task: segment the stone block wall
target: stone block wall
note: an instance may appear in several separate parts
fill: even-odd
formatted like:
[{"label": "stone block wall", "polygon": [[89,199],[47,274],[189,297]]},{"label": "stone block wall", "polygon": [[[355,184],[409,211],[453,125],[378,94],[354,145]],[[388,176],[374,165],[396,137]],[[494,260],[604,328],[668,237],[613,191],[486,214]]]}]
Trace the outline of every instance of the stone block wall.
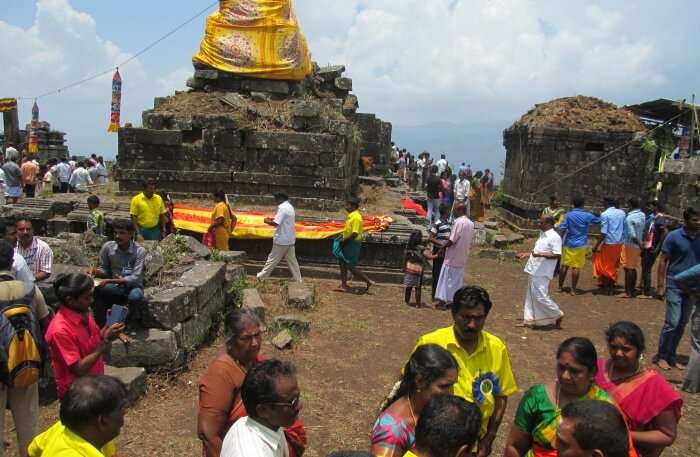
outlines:
[{"label": "stone block wall", "polygon": [[[588,207],[600,206],[604,197],[609,196],[617,197],[623,200],[635,196],[643,200],[649,198],[654,182],[654,156],[641,150],[641,135],[630,132],[594,132],[581,130],[539,127],[514,126],[504,131],[504,145],[507,150],[504,181],[504,209],[522,218],[535,219],[548,203],[549,195],[556,194],[564,206],[568,206],[575,195],[584,195]],[[588,167],[569,177],[567,175],[588,165]]]},{"label": "stone block wall", "polygon": [[357,114],[359,103],[352,93],[352,80],[343,76],[344,66],[316,68],[314,75],[301,82],[276,81],[246,78],[196,65],[194,77],[187,82],[192,91],[154,99],[154,109],[143,112],[143,128],[127,126],[119,131],[116,177],[121,191],[130,192],[140,190],[142,180],[157,179],[161,190],[172,193],[205,194],[221,189],[241,200],[256,200],[284,190],[300,208],[339,209],[347,197],[355,192],[358,180],[360,156],[367,151],[382,168],[387,166],[391,137],[391,126],[372,115]]},{"label": "stone block wall", "polygon": [[322,133],[275,132],[269,131],[241,131],[216,125],[219,120],[203,120],[202,127],[194,127],[190,130],[160,130],[145,128],[122,128],[119,133],[118,179],[121,191],[139,191],[143,180],[158,179],[160,189],[171,192],[198,193],[210,193],[221,188],[231,194],[251,196],[266,196],[283,189],[292,197],[342,201],[353,189],[356,183],[356,163],[359,159],[357,146],[345,136]]},{"label": "stone block wall", "polygon": [[390,165],[392,125],[379,119],[374,114],[360,113],[355,114],[355,122],[359,129],[361,134],[360,155],[372,157],[374,164],[374,174],[379,175],[384,175],[390,169]]},{"label": "stone block wall", "polygon": [[[195,350],[217,332],[227,305],[228,298],[226,292],[232,283],[245,276],[245,272],[241,266],[220,262],[198,261],[178,279],[164,287],[146,289],[148,302],[141,314],[140,326],[135,328],[129,327],[128,332],[133,341],[127,346],[118,340],[113,343],[108,362],[115,367],[137,366],[152,370],[173,369],[181,367]],[[235,274],[228,274],[229,270]]]},{"label": "stone block wall", "polygon": [[667,161],[663,172],[658,175],[658,179],[663,185],[662,190],[659,195],[659,200],[664,206],[665,212],[675,218],[682,220],[682,214],[688,206],[693,206],[700,209],[700,158],[690,158],[692,159],[674,160]]}]

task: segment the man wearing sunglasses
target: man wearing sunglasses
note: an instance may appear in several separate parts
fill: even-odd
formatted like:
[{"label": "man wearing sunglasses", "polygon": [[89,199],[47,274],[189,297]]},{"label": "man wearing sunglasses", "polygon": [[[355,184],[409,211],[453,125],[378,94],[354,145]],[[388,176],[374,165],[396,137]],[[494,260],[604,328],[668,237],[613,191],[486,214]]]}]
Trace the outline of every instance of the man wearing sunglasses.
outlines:
[{"label": "man wearing sunglasses", "polygon": [[240,393],[249,416],[238,419],[228,431],[223,442],[221,457],[289,457],[289,452],[284,430],[295,422],[302,408],[302,404],[294,367],[288,363],[273,359],[265,361],[252,367],[247,374]]}]

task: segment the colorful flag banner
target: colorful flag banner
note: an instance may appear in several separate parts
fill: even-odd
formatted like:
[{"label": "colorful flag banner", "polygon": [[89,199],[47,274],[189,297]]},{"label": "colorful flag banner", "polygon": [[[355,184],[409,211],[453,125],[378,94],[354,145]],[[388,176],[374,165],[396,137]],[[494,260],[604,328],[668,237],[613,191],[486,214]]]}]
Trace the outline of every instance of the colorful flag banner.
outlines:
[{"label": "colorful flag banner", "polygon": [[28,145],[28,152],[31,154],[35,154],[39,152],[37,131],[39,119],[39,108],[37,103],[35,99],[32,109],[32,119],[30,125],[30,129]]},{"label": "colorful flag banner", "polygon": [[[276,228],[264,223],[264,217],[274,217],[274,213],[268,213],[244,211],[233,211],[237,218],[237,223],[232,234],[232,238],[243,239],[272,239]],[[173,210],[173,216],[175,228],[202,234],[206,234],[211,223],[212,208],[200,208],[176,204]],[[331,238],[343,232],[345,223],[341,220],[331,221],[301,221],[297,220],[295,225],[297,239],[317,240]],[[368,232],[382,232],[388,229],[393,220],[387,216],[363,216],[363,231]]]},{"label": "colorful flag banner", "polygon": [[118,132],[120,125],[120,116],[121,96],[122,82],[118,68],[114,75],[112,83],[112,90],[111,113],[110,123],[108,128],[108,132]]},{"label": "colorful flag banner", "polygon": [[0,112],[6,112],[14,110],[18,109],[17,108],[17,100],[14,98],[0,98]]}]

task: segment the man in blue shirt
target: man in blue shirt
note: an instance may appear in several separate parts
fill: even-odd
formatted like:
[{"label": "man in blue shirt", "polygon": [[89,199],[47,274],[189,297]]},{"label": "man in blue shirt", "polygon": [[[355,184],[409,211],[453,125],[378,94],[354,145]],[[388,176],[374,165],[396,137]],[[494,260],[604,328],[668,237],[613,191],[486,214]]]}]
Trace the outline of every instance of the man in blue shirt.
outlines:
[{"label": "man in blue shirt", "polygon": [[700,264],[700,208],[689,207],[684,213],[684,226],[671,232],[666,238],[662,247],[662,254],[657,273],[658,286],[657,290],[659,298],[666,297],[666,311],[664,324],[659,338],[658,351],[652,360],[662,369],[667,370],[676,365],[676,352],[683,335],[686,324],[689,320],[693,305],[693,295],[682,290],[681,286],[672,278]]},{"label": "man in blue shirt", "polygon": [[608,296],[613,294],[617,279],[617,273],[620,255],[623,247],[625,212],[617,208],[617,201],[613,198],[609,197],[604,199],[604,205],[607,209],[600,215],[601,225],[601,236],[594,248],[593,261],[593,275],[598,281],[599,285]]},{"label": "man in blue shirt", "polygon": [[587,253],[589,248],[588,243],[588,232],[590,224],[600,224],[600,218],[585,210],[584,207],[585,202],[583,196],[578,196],[573,199],[573,204],[574,208],[565,215],[563,222],[559,225],[559,230],[565,241],[562,254],[561,269],[559,277],[559,285],[560,291],[563,291],[563,287],[569,268],[572,268],[572,286],[570,292],[574,296],[578,291],[577,287],[580,274],[580,270],[584,267]]},{"label": "man in blue shirt", "polygon": [[640,264],[642,241],[644,238],[644,229],[646,221],[646,217],[640,208],[639,200],[636,198],[631,198],[628,202],[629,212],[624,222],[624,246],[622,256],[622,261],[625,272],[625,296],[628,298],[634,298],[636,294],[637,268]]}]

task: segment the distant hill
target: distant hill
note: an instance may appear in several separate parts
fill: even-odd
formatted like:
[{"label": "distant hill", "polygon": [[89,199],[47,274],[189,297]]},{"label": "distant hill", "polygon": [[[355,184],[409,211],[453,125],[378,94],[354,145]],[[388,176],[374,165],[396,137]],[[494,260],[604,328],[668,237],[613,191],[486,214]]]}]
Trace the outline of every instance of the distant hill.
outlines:
[{"label": "distant hill", "polygon": [[500,181],[501,164],[505,159],[505,150],[502,144],[502,131],[512,123],[504,120],[503,123],[483,125],[472,124],[466,125],[444,122],[439,122],[415,126],[393,125],[393,139],[400,147],[417,154],[425,150],[429,151],[432,157],[439,157],[440,153],[445,153],[450,163],[457,166],[463,162],[470,164],[474,171],[489,168],[495,172]]}]

